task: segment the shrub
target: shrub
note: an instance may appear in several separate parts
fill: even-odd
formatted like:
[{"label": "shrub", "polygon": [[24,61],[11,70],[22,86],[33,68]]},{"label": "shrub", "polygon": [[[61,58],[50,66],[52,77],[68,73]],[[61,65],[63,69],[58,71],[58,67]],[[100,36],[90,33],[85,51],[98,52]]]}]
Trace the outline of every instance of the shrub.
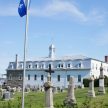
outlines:
[{"label": "shrub", "polygon": [[[89,87],[89,79],[83,79],[84,88],[85,87]],[[108,87],[108,77],[106,76],[105,75],[104,82],[105,87]],[[99,79],[95,79],[94,82],[94,87],[99,87]]]}]

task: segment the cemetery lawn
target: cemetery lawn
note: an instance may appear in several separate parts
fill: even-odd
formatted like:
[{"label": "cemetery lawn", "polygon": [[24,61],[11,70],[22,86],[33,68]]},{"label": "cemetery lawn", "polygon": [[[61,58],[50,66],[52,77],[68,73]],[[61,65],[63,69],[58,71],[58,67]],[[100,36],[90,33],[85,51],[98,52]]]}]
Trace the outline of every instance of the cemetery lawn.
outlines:
[{"label": "cemetery lawn", "polygon": [[[96,87],[95,91],[96,97],[94,98],[87,98],[87,96],[88,88],[83,88],[85,89],[77,89],[75,90],[75,94],[77,102],[77,104],[78,108],[108,108],[108,93],[107,93],[104,95],[98,95],[98,90]],[[44,108],[44,102],[45,104],[44,97],[44,93],[42,92],[31,92],[29,93],[25,93],[25,108]],[[15,93],[14,97],[15,98],[8,101],[3,101],[1,98],[0,103],[0,108],[21,108],[21,93]],[[59,106],[63,105],[63,101],[65,98],[67,94],[67,92],[60,92],[56,94],[54,94],[54,104],[55,108],[67,108],[65,107],[61,107]]]}]

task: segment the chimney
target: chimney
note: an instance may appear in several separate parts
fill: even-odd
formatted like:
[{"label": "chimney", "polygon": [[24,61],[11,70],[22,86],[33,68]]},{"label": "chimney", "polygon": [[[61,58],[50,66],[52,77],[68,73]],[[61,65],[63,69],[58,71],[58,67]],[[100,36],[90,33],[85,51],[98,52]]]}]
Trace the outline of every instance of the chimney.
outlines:
[{"label": "chimney", "polygon": [[105,62],[108,63],[108,56],[105,56]]}]

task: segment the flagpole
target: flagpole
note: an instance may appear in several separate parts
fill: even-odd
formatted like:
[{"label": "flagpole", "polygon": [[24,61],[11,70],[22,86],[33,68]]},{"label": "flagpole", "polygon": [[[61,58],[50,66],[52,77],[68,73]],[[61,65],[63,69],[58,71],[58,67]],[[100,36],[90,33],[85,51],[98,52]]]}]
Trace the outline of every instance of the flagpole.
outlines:
[{"label": "flagpole", "polygon": [[28,22],[29,12],[29,8],[28,10],[29,6],[29,0],[27,0],[27,2],[26,6],[27,6],[26,10],[27,14],[26,12],[26,18],[25,31],[24,44],[24,59],[23,63],[24,61],[23,68],[23,83],[22,87],[23,85],[22,94],[22,108],[24,108],[24,98],[25,84],[25,78],[26,64],[26,56],[27,46],[27,42],[28,28]]}]

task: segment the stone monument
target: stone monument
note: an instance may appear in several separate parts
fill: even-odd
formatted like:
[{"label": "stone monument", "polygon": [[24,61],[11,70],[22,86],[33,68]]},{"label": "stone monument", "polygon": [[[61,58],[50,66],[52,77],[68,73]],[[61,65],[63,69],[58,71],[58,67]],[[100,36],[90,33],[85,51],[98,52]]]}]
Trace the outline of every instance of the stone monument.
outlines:
[{"label": "stone monument", "polygon": [[11,95],[12,94],[8,91],[6,91],[3,93],[3,97],[1,97],[5,100],[8,100],[12,98]]},{"label": "stone monument", "polygon": [[104,77],[102,64],[101,62],[100,72],[99,81],[99,91],[98,89],[99,94],[105,94],[104,79]]},{"label": "stone monument", "polygon": [[74,84],[74,77],[70,77],[70,81],[68,87],[68,91],[66,99],[64,101],[64,105],[69,106],[74,106],[76,104],[76,100],[74,92],[75,85]]},{"label": "stone monument", "polygon": [[89,88],[88,93],[88,97],[95,97],[94,84],[94,77],[92,75],[89,79]]},{"label": "stone monument", "polygon": [[53,91],[52,89],[53,93],[54,94],[58,93],[57,87],[53,87]]},{"label": "stone monument", "polygon": [[49,70],[46,70],[47,73],[48,71],[47,82],[44,83],[45,93],[45,108],[54,108],[53,103],[53,96],[52,89],[53,87],[51,81],[51,73],[55,72],[51,70],[51,65],[49,65]]}]

